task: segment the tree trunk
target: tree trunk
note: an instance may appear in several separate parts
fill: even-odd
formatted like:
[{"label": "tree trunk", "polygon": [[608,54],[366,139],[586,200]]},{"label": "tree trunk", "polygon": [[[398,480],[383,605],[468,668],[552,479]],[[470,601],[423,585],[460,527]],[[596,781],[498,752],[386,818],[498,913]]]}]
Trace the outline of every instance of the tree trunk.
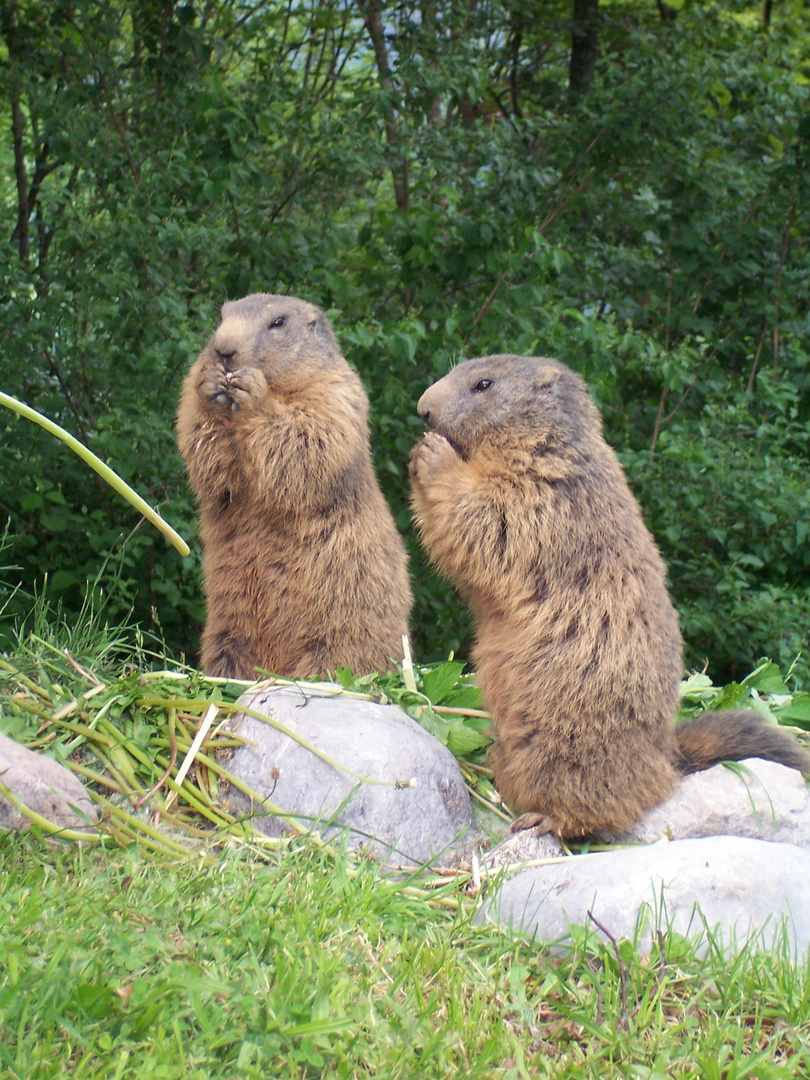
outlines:
[{"label": "tree trunk", "polygon": [[28,265],[30,249],[30,220],[32,209],[29,199],[28,181],[26,168],[24,139],[25,121],[20,94],[16,79],[16,71],[18,60],[17,35],[17,16],[15,4],[4,5],[0,11],[1,28],[7,44],[10,73],[11,127],[14,156],[14,168],[17,196],[17,221],[11,237],[12,241],[17,243],[22,262]]},{"label": "tree trunk", "polygon": [[27,266],[29,260],[30,248],[29,232],[31,211],[28,196],[28,184],[25,166],[25,154],[23,141],[24,121],[20,102],[15,89],[12,100],[12,126],[17,194],[17,221],[11,239],[17,242],[21,261]]},{"label": "tree trunk", "polygon": [[575,101],[582,97],[589,89],[592,83],[598,47],[599,0],[573,0],[572,41],[569,68],[569,97]]}]

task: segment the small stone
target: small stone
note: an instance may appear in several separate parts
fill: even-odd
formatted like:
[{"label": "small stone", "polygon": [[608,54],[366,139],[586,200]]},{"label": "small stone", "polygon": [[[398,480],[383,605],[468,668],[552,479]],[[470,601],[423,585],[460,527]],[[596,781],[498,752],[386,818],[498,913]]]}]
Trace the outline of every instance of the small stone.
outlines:
[{"label": "small stone", "polygon": [[[454,755],[399,708],[335,693],[327,689],[277,687],[246,694],[238,703],[267,716],[270,722],[242,713],[235,715],[229,727],[247,742],[222,759],[229,772],[267,801],[255,804],[232,784],[227,796],[233,812],[251,816],[252,826],[274,837],[291,831],[291,819],[330,838],[347,831],[349,850],[364,850],[386,860],[387,865],[452,864],[472,849],[476,833],[470,798]],[[271,722],[279,724],[352,773],[328,763]],[[360,778],[385,782],[371,784]]]},{"label": "small stone", "polygon": [[[27,808],[52,823],[66,829],[88,831],[97,820],[97,813],[82,784],[69,770],[51,758],[20,745],[0,732],[0,780]],[[0,793],[0,831],[28,829],[31,822]]]},{"label": "small stone", "polygon": [[527,829],[512,833],[507,833],[491,851],[482,855],[482,862],[489,875],[504,869],[513,869],[528,862],[566,856],[566,850],[559,838],[549,833],[540,833],[535,829]]}]

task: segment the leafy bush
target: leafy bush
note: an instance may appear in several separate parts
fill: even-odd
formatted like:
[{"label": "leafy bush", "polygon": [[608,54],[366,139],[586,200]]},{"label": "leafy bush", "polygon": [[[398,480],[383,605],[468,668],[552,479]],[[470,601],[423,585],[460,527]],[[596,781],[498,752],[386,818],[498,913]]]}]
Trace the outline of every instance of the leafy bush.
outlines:
[{"label": "leafy bush", "polygon": [[[807,641],[806,493],[808,404],[806,283],[810,266],[807,191],[808,94],[799,67],[808,13],[790,4],[762,30],[759,4],[691,3],[663,22],[654,6],[603,0],[599,60],[592,89],[573,106],[564,87],[571,26],[568,5],[435,7],[420,12],[386,5],[379,23],[339,4],[265,4],[250,10],[94,3],[48,6],[20,0],[0,25],[7,60],[0,75],[0,207],[6,221],[0,270],[0,331],[6,344],[1,387],[65,425],[104,457],[190,539],[195,517],[170,429],[183,373],[211,331],[220,301],[258,288],[300,294],[330,310],[338,336],[369,388],[378,469],[402,530],[409,530],[405,462],[420,429],[414,406],[423,388],[459,357],[506,350],[559,356],[587,376],[669,565],[692,661],[726,677],[761,652],[787,662]],[[68,611],[105,564],[110,612],[162,629],[172,648],[194,656],[202,613],[197,560],[182,561],[40,435],[3,416],[0,511],[11,521],[14,561],[29,592],[47,569]],[[469,651],[469,618],[451,590],[429,573],[411,535],[416,584],[415,652],[426,661]],[[810,678],[806,657],[796,672]]]}]

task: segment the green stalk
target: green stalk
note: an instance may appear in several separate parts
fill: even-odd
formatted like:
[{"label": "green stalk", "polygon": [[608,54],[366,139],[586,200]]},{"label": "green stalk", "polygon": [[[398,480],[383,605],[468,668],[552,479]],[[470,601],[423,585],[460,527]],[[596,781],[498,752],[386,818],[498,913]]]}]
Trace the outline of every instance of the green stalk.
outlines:
[{"label": "green stalk", "polygon": [[96,784],[101,785],[106,787],[118,795],[124,795],[125,793],[114,781],[100,773],[78,762],[68,759],[65,763],[66,767],[72,771]]},{"label": "green stalk", "polygon": [[[166,787],[183,797],[195,812],[208,819],[213,824],[218,827],[222,826],[229,818],[233,820],[230,814],[224,819],[217,808],[210,809],[198,796],[198,789],[193,788],[193,784],[178,786],[171,775],[166,781]],[[165,813],[162,809],[158,808],[159,813],[170,821],[174,821],[176,815],[169,813]]]},{"label": "green stalk", "polygon": [[94,832],[82,832],[77,829],[66,828],[48,820],[24,804],[13,791],[0,780],[0,794],[15,810],[40,829],[45,834],[66,840],[97,843],[103,840],[102,834]]},{"label": "green stalk", "polygon": [[11,664],[4,660],[0,659],[0,669],[14,675],[16,679],[39,697],[44,699],[50,701],[48,694],[39,686],[30,679],[20,672]]},{"label": "green stalk", "polygon": [[[270,716],[237,703],[215,702],[216,706],[224,712],[232,714],[243,713],[257,719],[281,732],[327,764],[364,784],[389,787],[406,786],[410,780],[396,780],[388,781],[376,779],[361,775],[320,750],[301,736]],[[151,697],[145,694],[139,702],[142,707],[174,708],[191,712],[193,708],[207,708],[213,703],[207,700]]]},{"label": "green stalk", "polygon": [[468,792],[472,798],[476,800],[488,810],[500,818],[509,825],[514,819],[506,814],[497,807],[489,800],[484,797],[468,782],[466,784]]},{"label": "green stalk", "polygon": [[170,525],[121,478],[92,452],[62,427],[10,395],[0,392],[0,403],[37,424],[62,441],[97,472],[108,484],[124,498],[162,533],[183,557],[188,556],[190,552],[189,546]]},{"label": "green stalk", "polygon": [[148,838],[163,851],[184,856],[189,854],[188,848],[182,846],[141,820],[126,811],[121,807],[99,796],[98,803],[104,806],[118,821],[119,827],[125,827],[131,829],[139,838],[143,839],[144,835]]}]

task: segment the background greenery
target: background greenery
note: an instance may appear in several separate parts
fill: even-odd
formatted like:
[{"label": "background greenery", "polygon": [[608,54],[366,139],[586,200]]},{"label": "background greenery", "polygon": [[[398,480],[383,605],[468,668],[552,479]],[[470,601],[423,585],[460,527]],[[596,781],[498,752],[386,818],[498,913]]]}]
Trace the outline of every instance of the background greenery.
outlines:
[{"label": "background greenery", "polygon": [[[193,540],[195,515],[171,431],[182,375],[213,328],[221,301],[256,289],[294,292],[326,308],[371,397],[378,470],[403,532],[409,530],[405,465],[420,428],[414,409],[421,390],[459,357],[495,351],[540,352],[567,360],[587,377],[670,569],[693,666],[709,658],[713,675],[732,679],[765,654],[787,667],[807,641],[810,623],[808,305],[808,10],[800,0],[771,3],[626,0],[373,3],[369,0],[172,1],[6,0],[0,7],[0,386],[70,428]],[[45,573],[66,614],[79,610],[86,581],[103,580],[109,612],[163,632],[170,647],[193,658],[202,614],[197,560],[183,560],[56,441],[10,414],[0,416],[0,513],[9,520],[11,581],[33,592]],[[422,661],[468,652],[469,624],[451,589],[424,571],[414,543],[415,651]],[[3,588],[6,615],[25,610],[28,600]],[[807,654],[795,674],[810,684]]]}]

